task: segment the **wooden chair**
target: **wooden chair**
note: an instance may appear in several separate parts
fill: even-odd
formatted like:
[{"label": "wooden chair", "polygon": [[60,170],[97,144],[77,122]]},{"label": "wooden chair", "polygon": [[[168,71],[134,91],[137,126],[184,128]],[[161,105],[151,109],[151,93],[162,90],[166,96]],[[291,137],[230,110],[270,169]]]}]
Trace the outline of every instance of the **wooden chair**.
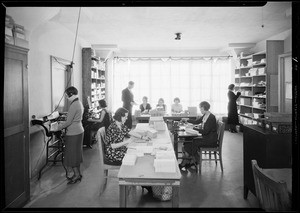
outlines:
[{"label": "wooden chair", "polygon": [[109,176],[108,174],[109,170],[119,170],[121,165],[113,163],[107,160],[106,156],[105,155],[104,148],[105,150],[105,143],[104,145],[105,139],[105,127],[101,127],[97,132],[96,136],[99,148],[100,158],[102,162],[104,174],[105,181],[103,187],[103,188],[100,194],[105,190],[107,183],[107,178],[111,177],[116,178],[115,176]]},{"label": "wooden chair", "polygon": [[252,160],[251,163],[252,163],[252,167],[254,179],[256,195],[259,201],[260,207],[267,211],[286,211],[291,210],[291,204],[287,188],[287,186],[286,182],[282,181],[276,181],[266,174],[264,172],[258,165],[256,160]]},{"label": "wooden chair", "polygon": [[[201,172],[202,161],[215,161],[217,165],[217,161],[220,161],[221,171],[223,172],[222,152],[223,139],[225,127],[225,124],[221,121],[217,121],[217,129],[218,139],[217,146],[215,147],[200,147],[198,151],[199,157],[199,166],[198,170],[200,174]],[[207,151],[209,154],[209,159],[205,158],[203,160],[202,156],[204,153],[205,155]],[[214,153],[214,158],[211,158],[210,154],[211,152]],[[217,159],[217,155],[219,156]]]}]

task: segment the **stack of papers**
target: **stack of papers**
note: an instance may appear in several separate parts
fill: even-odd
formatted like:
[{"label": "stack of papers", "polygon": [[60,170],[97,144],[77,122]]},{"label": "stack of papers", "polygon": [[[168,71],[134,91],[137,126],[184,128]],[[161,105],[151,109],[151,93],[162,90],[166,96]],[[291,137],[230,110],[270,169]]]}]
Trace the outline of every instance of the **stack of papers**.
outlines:
[{"label": "stack of papers", "polygon": [[185,131],[190,134],[197,134],[195,135],[199,134],[199,132],[190,128],[186,128]]},{"label": "stack of papers", "polygon": [[136,159],[137,159],[137,155],[133,154],[129,154],[127,153],[124,157],[122,161],[122,165],[128,165],[132,166],[130,165],[135,165]]},{"label": "stack of papers", "polygon": [[172,149],[168,151],[157,150],[155,154],[154,166],[155,172],[165,172],[169,173],[176,172],[177,161],[176,160],[175,155],[173,150]]},{"label": "stack of papers", "polygon": [[150,127],[148,131],[147,129],[147,136],[151,138],[156,138],[157,136],[157,131],[154,129],[150,129]]},{"label": "stack of papers", "polygon": [[154,162],[154,168],[155,172],[157,172],[172,173],[176,172],[176,169],[177,163],[175,159],[155,159]]}]

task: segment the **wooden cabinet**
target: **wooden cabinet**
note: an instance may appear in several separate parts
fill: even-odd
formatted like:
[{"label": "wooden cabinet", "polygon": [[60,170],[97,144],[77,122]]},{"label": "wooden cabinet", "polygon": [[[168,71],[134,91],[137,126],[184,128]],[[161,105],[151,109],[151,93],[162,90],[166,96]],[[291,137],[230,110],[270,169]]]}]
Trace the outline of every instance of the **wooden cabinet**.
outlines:
[{"label": "wooden cabinet", "polygon": [[5,207],[23,207],[30,198],[29,164],[29,130],[28,95],[28,81],[27,58],[28,49],[23,48],[8,44],[5,44],[4,75],[4,96],[3,103],[4,111],[3,115],[4,119],[4,179],[5,186],[4,191],[5,199]]},{"label": "wooden cabinet", "polygon": [[264,112],[278,112],[278,55],[284,52],[283,41],[275,41],[271,40],[266,42],[266,51],[257,53],[239,58],[239,67],[235,69],[235,78],[236,90],[240,90],[241,94],[238,103],[239,118],[241,124],[256,124],[259,118],[263,117]]},{"label": "wooden cabinet", "polygon": [[249,189],[255,196],[255,188],[252,170],[251,163],[253,159],[257,160],[258,164],[261,168],[291,168],[292,164],[292,134],[277,134],[270,131],[254,125],[245,125],[243,129],[243,150],[244,182],[244,199],[246,199],[248,194]]},{"label": "wooden cabinet", "polygon": [[98,101],[105,98],[105,77],[106,79],[105,70],[105,64],[104,60],[101,59],[95,55],[95,51],[91,48],[83,48],[82,51],[82,80],[83,84],[82,87],[83,97],[82,95],[83,100],[83,104],[84,106],[88,105],[88,100],[92,101],[90,102],[91,108],[94,108],[98,106]]}]

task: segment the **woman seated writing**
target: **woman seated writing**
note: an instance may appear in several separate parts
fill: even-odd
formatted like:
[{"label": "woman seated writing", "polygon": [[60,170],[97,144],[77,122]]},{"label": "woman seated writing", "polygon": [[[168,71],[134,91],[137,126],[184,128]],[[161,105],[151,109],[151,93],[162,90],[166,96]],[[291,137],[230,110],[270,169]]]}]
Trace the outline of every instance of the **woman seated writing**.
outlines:
[{"label": "woman seated writing", "polygon": [[183,149],[184,155],[184,159],[179,166],[180,169],[192,167],[192,168],[197,170],[197,163],[196,159],[200,158],[199,157],[197,150],[198,152],[199,147],[216,147],[217,145],[217,128],[216,117],[209,111],[210,107],[209,103],[205,101],[204,101],[199,104],[200,111],[203,116],[196,120],[188,120],[189,123],[195,124],[199,124],[199,127],[195,127],[194,129],[198,131],[202,134],[202,138],[197,139],[192,142],[184,143],[184,147]]},{"label": "woman seated writing", "polygon": [[141,113],[146,114],[148,114],[151,109],[151,105],[148,103],[148,99],[145,95],[142,100],[143,102],[140,106]]},{"label": "woman seated writing", "polygon": [[182,105],[180,104],[180,100],[177,96],[175,99],[174,97],[174,104],[172,104],[171,108],[171,112],[174,113],[179,113],[183,111]]},{"label": "woman seated writing", "polygon": [[[128,140],[124,141],[125,135],[127,135],[130,131],[130,129],[125,125],[124,124],[127,119],[128,115],[128,110],[124,108],[119,108],[115,113],[113,117],[113,121],[110,125],[106,131],[105,146],[105,153],[106,159],[115,165],[121,165],[122,163],[123,157],[125,156],[127,149],[127,145],[132,141],[128,139]],[[149,138],[145,136],[141,136],[140,139],[146,140],[150,139]]]},{"label": "woman seated writing", "polygon": [[164,99],[162,98],[161,97],[158,101],[158,103],[156,107],[157,110],[160,111],[165,111],[166,113],[167,107],[164,103]]}]

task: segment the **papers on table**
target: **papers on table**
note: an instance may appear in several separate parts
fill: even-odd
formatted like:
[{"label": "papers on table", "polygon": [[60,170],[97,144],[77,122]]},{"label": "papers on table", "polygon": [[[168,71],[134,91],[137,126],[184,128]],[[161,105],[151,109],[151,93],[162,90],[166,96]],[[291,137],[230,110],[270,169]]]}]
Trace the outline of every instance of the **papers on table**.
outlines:
[{"label": "papers on table", "polygon": [[126,153],[126,154],[123,159],[122,162],[123,165],[135,165],[136,159],[137,159],[137,155],[133,154]]},{"label": "papers on table", "polygon": [[185,131],[190,134],[193,134],[198,135],[199,133],[199,132],[191,128],[186,128]]},{"label": "papers on table", "polygon": [[165,172],[169,173],[176,172],[176,170],[177,162],[175,158],[174,151],[172,150],[168,151],[157,151],[156,154],[154,162],[154,168],[155,172]]}]

